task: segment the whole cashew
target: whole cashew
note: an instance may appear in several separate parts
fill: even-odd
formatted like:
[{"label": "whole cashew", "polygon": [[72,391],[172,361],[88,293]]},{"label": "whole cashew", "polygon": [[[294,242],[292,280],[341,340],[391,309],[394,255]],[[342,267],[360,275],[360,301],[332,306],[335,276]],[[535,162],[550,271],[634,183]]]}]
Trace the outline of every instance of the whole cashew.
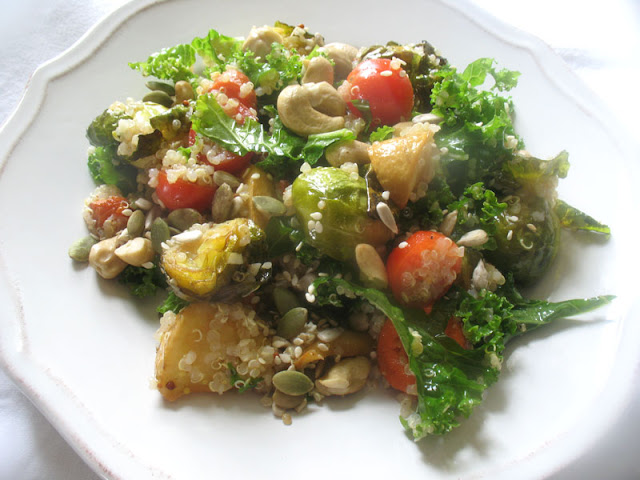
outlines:
[{"label": "whole cashew", "polygon": [[344,127],[345,123],[346,103],[342,97],[333,86],[326,82],[308,83],[302,85],[290,85],[281,92],[277,100],[277,110],[284,125],[297,134],[304,136],[338,130]]},{"label": "whole cashew", "polygon": [[333,66],[327,58],[323,57],[314,57],[306,62],[302,80],[301,83],[315,83],[324,81],[330,84],[333,84],[334,76]]},{"label": "whole cashew", "polygon": [[243,50],[249,50],[255,53],[255,57],[264,57],[271,52],[273,43],[283,43],[283,38],[277,31],[270,27],[265,26],[263,27],[254,27],[252,28],[243,45]]},{"label": "whole cashew", "polygon": [[334,63],[334,75],[336,80],[341,80],[346,79],[348,75],[353,69],[355,60],[359,51],[356,47],[343,43],[333,42],[335,43],[330,43],[320,48],[320,51],[325,52]]}]

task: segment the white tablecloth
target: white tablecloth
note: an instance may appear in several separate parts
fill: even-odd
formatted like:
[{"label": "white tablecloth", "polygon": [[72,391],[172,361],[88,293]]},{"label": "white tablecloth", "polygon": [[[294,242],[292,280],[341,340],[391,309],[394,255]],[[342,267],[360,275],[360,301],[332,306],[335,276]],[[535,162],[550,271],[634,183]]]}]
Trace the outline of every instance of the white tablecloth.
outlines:
[{"label": "white tablecloth", "polygon": [[[640,3],[636,0],[610,0],[604,3],[579,0],[530,0],[524,1],[502,0],[474,0],[481,6],[499,18],[540,37],[559,53],[632,133],[637,130],[640,99]],[[4,122],[17,105],[30,75],[38,65],[67,49],[102,17],[124,4],[127,0],[20,0],[4,3],[0,25],[0,122]],[[100,478],[89,469],[45,419],[0,370],[0,479],[90,480]],[[597,446],[599,455],[587,454],[555,479],[640,479],[640,457],[637,453],[637,437],[640,432],[640,373],[635,384],[635,393],[621,420]]]}]

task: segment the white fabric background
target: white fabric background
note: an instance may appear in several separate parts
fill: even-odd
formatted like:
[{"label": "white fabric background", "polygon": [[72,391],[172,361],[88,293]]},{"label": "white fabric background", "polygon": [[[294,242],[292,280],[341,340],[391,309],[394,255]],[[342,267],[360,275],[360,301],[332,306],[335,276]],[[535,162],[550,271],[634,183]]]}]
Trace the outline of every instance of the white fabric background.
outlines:
[{"label": "white fabric background", "polygon": [[[607,105],[638,142],[637,128],[640,102],[640,0],[610,0],[604,3],[588,0],[473,0],[480,6],[499,18],[541,38],[557,51],[581,78]],[[123,0],[20,0],[3,3],[0,25],[0,123],[4,122],[17,106],[30,76],[37,66],[62,52],[74,43],[102,17],[127,2]],[[45,419],[0,370],[0,479],[90,480],[100,478],[89,469]],[[636,380],[634,396],[617,425],[612,426],[610,434],[594,449],[554,479],[640,479],[640,458],[637,454],[637,437],[640,432],[640,372]]]}]

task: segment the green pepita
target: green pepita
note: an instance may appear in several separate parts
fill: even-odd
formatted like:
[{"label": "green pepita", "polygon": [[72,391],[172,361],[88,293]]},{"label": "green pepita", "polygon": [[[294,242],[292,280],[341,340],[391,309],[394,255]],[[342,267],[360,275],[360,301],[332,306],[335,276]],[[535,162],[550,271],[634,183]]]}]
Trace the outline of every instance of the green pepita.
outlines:
[{"label": "green pepita", "polygon": [[151,239],[154,250],[158,254],[162,254],[162,243],[166,242],[171,236],[168,224],[161,218],[156,218],[153,222],[150,229]]},{"label": "green pepita", "polygon": [[74,260],[80,262],[87,262],[91,248],[98,241],[90,236],[86,236],[74,242],[70,247],[68,251],[69,256]]},{"label": "green pepita", "polygon": [[151,80],[145,83],[146,87],[153,91],[161,91],[171,96],[175,95],[176,91],[173,85],[163,82]]},{"label": "green pepita", "polygon": [[305,401],[304,397],[300,396],[296,396],[288,395],[276,389],[272,397],[273,403],[278,407],[284,409],[294,409],[301,405],[301,403]]},{"label": "green pepita", "polygon": [[268,196],[254,196],[252,199],[255,206],[259,211],[267,215],[272,216],[280,216],[285,214],[287,209],[284,203],[275,198]]},{"label": "green pepita", "polygon": [[151,102],[162,105],[169,108],[173,105],[173,100],[170,95],[163,91],[159,90],[156,90],[151,92],[144,96],[142,100],[145,102]]},{"label": "green pepita", "polygon": [[291,309],[279,320],[277,330],[277,335],[286,339],[290,340],[297,336],[303,329],[308,319],[308,310],[303,307],[296,307]]},{"label": "green pepita", "polygon": [[312,390],[314,386],[313,381],[303,373],[292,370],[285,370],[275,374],[272,379],[273,384],[277,390],[287,395],[294,396],[299,396],[304,395]]},{"label": "green pepita", "polygon": [[128,219],[127,224],[127,230],[128,234],[132,237],[136,237],[140,236],[144,232],[145,224],[145,213],[141,210],[135,210]]},{"label": "green pepita", "polygon": [[273,299],[277,309],[280,315],[284,315],[290,310],[296,307],[300,307],[301,303],[296,295],[292,292],[286,288],[282,287],[275,287],[273,291]]},{"label": "green pepita", "polygon": [[201,223],[203,220],[202,216],[197,210],[190,208],[183,208],[172,211],[167,218],[169,225],[181,231],[186,230],[196,223]]}]

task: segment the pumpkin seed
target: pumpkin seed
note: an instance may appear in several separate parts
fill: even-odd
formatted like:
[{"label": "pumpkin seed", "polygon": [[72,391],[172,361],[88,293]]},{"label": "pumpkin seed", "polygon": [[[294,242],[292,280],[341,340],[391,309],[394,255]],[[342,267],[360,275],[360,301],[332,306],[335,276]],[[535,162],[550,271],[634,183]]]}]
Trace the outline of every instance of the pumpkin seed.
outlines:
[{"label": "pumpkin seed", "polygon": [[169,108],[173,105],[173,100],[170,95],[169,95],[163,91],[159,90],[154,90],[143,97],[142,100],[145,102],[151,102],[162,105]]},{"label": "pumpkin seed", "polygon": [[314,385],[313,381],[303,373],[293,370],[285,370],[275,374],[272,379],[272,382],[276,389],[287,395],[294,396],[299,396],[304,395],[313,389]]},{"label": "pumpkin seed", "polygon": [[202,216],[197,210],[190,208],[184,208],[180,209],[177,209],[168,214],[167,220],[169,225],[181,231],[188,230],[193,224],[200,223],[203,221]]},{"label": "pumpkin seed", "polygon": [[252,200],[257,210],[267,215],[272,216],[280,216],[285,214],[287,209],[284,203],[275,198],[268,196],[253,196]]},{"label": "pumpkin seed", "polygon": [[131,237],[136,237],[140,236],[144,232],[145,226],[145,213],[141,210],[135,210],[128,219],[127,224],[127,231]]},{"label": "pumpkin seed", "polygon": [[288,395],[276,389],[272,397],[273,403],[278,407],[284,409],[294,409],[300,405],[304,401],[304,397],[300,396],[294,396]]},{"label": "pumpkin seed", "polygon": [[300,307],[302,305],[299,301],[297,296],[292,292],[286,288],[282,287],[275,287],[273,291],[273,299],[277,309],[280,315],[284,315],[290,310],[296,307]]},{"label": "pumpkin seed", "polygon": [[234,193],[230,185],[224,182],[217,190],[214,195],[211,212],[213,221],[217,223],[221,223],[228,220],[232,210]]},{"label": "pumpkin seed", "polygon": [[175,95],[176,91],[173,85],[168,84],[168,83],[151,80],[145,83],[146,87],[153,91],[161,91],[171,96]]},{"label": "pumpkin seed", "polygon": [[226,183],[233,189],[237,188],[241,183],[239,179],[233,175],[227,172],[220,170],[216,170],[213,175],[214,183],[219,186],[221,186]]},{"label": "pumpkin seed", "polygon": [[156,253],[161,254],[162,252],[162,243],[166,242],[171,236],[168,224],[161,218],[156,218],[153,222],[150,229],[151,239],[154,250]]},{"label": "pumpkin seed", "polygon": [[80,262],[87,262],[88,260],[90,251],[92,246],[97,243],[97,240],[90,236],[86,236],[74,242],[70,247],[68,251],[69,256],[74,260]]},{"label": "pumpkin seed", "polygon": [[303,307],[296,307],[291,309],[279,320],[277,330],[277,335],[283,338],[290,340],[297,336],[303,329],[308,319],[308,310]]}]

